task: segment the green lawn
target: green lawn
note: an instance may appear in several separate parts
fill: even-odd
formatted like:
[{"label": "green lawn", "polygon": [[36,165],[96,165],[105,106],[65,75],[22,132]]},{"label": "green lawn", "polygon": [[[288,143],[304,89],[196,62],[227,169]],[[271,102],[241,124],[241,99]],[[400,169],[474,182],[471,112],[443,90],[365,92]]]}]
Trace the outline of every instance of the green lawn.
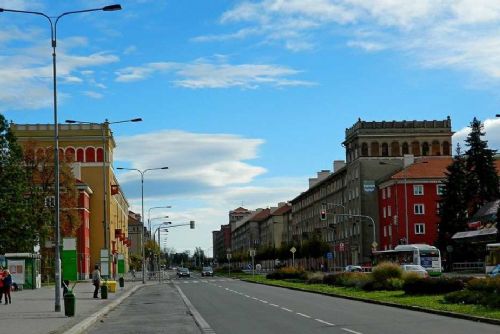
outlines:
[{"label": "green lawn", "polygon": [[259,275],[252,276],[251,274],[232,274],[233,277],[252,282],[282,287],[298,289],[305,291],[316,292],[327,294],[365,299],[423,308],[442,311],[458,313],[468,315],[500,320],[500,309],[492,309],[477,305],[451,304],[444,303],[443,295],[408,296],[402,291],[382,291],[368,292],[354,288],[336,287],[323,284],[310,284],[288,281],[267,279],[263,276]]}]

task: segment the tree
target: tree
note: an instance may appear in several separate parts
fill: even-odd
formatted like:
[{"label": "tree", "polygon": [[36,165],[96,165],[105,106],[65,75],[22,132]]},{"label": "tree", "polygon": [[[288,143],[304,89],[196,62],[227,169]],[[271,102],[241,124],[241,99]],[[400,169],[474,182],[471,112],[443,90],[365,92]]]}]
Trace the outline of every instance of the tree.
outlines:
[{"label": "tree", "polygon": [[22,150],[11,130],[4,116],[0,114],[0,237],[1,235],[0,250],[1,254],[8,252],[32,252],[34,247],[38,242],[37,231],[34,223],[30,218],[28,212],[30,205],[30,198],[27,197],[28,191],[28,185],[26,181],[26,173],[23,167],[23,159]]},{"label": "tree", "polygon": [[466,161],[464,156],[462,155],[459,143],[456,150],[456,154],[451,165],[447,167],[446,178],[444,181],[444,187],[440,202],[440,212],[439,210],[440,219],[437,244],[440,249],[444,252],[446,248],[451,242],[451,237],[454,233],[466,230],[467,212],[467,201],[466,197],[467,181]]},{"label": "tree", "polygon": [[485,135],[483,128],[483,124],[479,121],[475,117],[471,123],[471,131],[466,139],[466,145],[469,149],[465,152],[466,158],[466,168],[468,173],[467,178],[467,186],[466,197],[469,207],[472,211],[471,214],[474,214],[484,203],[498,199],[500,196],[499,185],[499,181],[494,162],[494,157],[496,150],[489,149],[486,141],[481,138]]}]

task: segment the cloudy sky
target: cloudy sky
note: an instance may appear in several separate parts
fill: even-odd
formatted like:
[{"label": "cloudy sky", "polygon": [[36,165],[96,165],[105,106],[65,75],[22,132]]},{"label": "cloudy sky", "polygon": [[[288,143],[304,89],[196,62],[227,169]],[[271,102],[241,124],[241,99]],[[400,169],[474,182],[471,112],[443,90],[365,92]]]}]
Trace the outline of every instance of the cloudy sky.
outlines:
[{"label": "cloudy sky", "polygon": [[[108,119],[110,123],[142,116],[142,123],[112,125],[117,143],[114,166],[143,169],[169,166],[168,171],[153,171],[145,173],[145,208],[172,205],[171,209],[151,210],[151,218],[166,216],[175,223],[198,222],[195,231],[181,227],[170,229],[165,245],[180,251],[201,247],[211,254],[211,231],[228,222],[228,210],[241,206],[251,209],[272,206],[295,197],[307,188],[307,179],[320,170],[331,169],[333,160],[343,159],[342,142],[345,130],[358,120],[441,120],[451,116],[456,144],[467,134],[466,128],[474,116],[484,121],[490,148],[499,149],[500,140],[500,92],[500,2],[494,0],[256,0],[177,1],[129,0],[122,2],[123,11],[82,13],[62,17],[57,26],[57,64],[60,120],[71,119],[98,122]],[[0,112],[15,123],[53,123],[50,25],[43,16],[3,12],[0,18]],[[99,0],[54,1],[44,0],[0,0],[0,8],[43,12],[52,17],[68,11],[101,7],[113,3]],[[140,212],[140,181],[138,173],[116,172],[134,211]]]}]

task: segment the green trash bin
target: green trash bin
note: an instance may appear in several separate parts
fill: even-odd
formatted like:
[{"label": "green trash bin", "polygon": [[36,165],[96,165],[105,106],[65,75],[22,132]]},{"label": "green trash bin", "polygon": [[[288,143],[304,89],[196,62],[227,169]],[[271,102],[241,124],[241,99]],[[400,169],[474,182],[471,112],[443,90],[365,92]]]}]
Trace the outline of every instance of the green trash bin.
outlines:
[{"label": "green trash bin", "polygon": [[63,295],[64,303],[65,316],[69,317],[73,317],[75,314],[75,304],[76,302],[74,294],[70,291],[69,291]]},{"label": "green trash bin", "polygon": [[124,279],[125,278],[121,277],[119,279],[119,287],[122,288],[124,287]]},{"label": "green trash bin", "polygon": [[103,284],[103,286],[102,284],[100,288],[101,290],[101,299],[107,299],[108,297],[108,289],[107,285]]}]

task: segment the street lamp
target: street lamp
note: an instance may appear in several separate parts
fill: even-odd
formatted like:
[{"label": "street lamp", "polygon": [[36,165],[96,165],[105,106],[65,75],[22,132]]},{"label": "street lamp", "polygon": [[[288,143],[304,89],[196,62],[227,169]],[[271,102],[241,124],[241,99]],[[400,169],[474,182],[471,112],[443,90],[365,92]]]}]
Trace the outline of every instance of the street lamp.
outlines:
[{"label": "street lamp", "polygon": [[[152,207],[148,209],[148,227],[150,234],[151,232],[151,227],[150,216],[151,210],[155,209],[164,208],[168,208],[166,209],[173,208],[169,205],[165,206],[160,206]],[[167,218],[169,217],[164,217]]]},{"label": "street lamp", "polygon": [[78,124],[97,125],[101,125],[102,134],[103,156],[103,162],[102,166],[103,176],[103,226],[104,232],[103,245],[103,249],[107,250],[109,243],[107,239],[109,226],[107,216],[107,204],[108,184],[106,168],[107,155],[106,140],[108,137],[109,127],[111,124],[115,124],[131,122],[141,122],[143,118],[134,118],[132,119],[119,121],[109,122],[107,118],[103,123],[89,122],[87,121],[69,120],[64,121],[69,124]]},{"label": "street lamp", "polygon": [[338,216],[342,216],[351,218],[353,217],[364,218],[369,219],[373,227],[373,240],[372,247],[375,248],[377,247],[376,238],[376,228],[374,220],[371,216],[358,214],[335,214]]},{"label": "street lamp", "polygon": [[144,258],[145,260],[144,239],[144,184],[144,174],[149,171],[158,170],[165,170],[169,168],[167,167],[151,168],[149,169],[141,170],[133,168],[129,168],[117,167],[118,170],[124,170],[137,171],[141,176],[141,219],[142,231],[140,234],[140,242],[142,250],[141,252],[142,254],[142,283],[145,284],[145,263]]},{"label": "street lamp", "polygon": [[[328,209],[331,207],[341,207],[344,214],[346,210],[346,206],[342,204],[338,203],[333,203],[327,202],[329,203],[322,203],[322,207],[326,208],[324,209],[325,214],[325,218],[327,222],[327,229],[328,229],[332,230],[333,240],[332,239],[333,249],[333,256],[334,254],[333,261],[333,271],[335,274],[335,263],[340,261],[337,261],[337,257],[335,253],[336,242],[335,238],[336,228],[336,221],[335,216],[334,214],[334,219],[333,226],[328,225]],[[327,242],[328,240],[328,235],[327,237]],[[328,263],[328,258],[327,261]]]},{"label": "street lamp", "polygon": [[62,17],[73,14],[97,11],[116,11],[122,9],[120,4],[115,4],[98,8],[74,11],[65,12],[55,17],[51,17],[41,12],[19,10],[0,8],[0,12],[8,12],[37,15],[45,17],[49,21],[51,32],[52,59],[53,79],[53,107],[54,129],[54,169],[55,207],[55,293],[55,312],[61,312],[61,270],[60,247],[60,188],[59,181],[60,177],[59,164],[59,136],[58,123],[57,100],[57,82],[56,57],[57,35],[57,24]]}]

